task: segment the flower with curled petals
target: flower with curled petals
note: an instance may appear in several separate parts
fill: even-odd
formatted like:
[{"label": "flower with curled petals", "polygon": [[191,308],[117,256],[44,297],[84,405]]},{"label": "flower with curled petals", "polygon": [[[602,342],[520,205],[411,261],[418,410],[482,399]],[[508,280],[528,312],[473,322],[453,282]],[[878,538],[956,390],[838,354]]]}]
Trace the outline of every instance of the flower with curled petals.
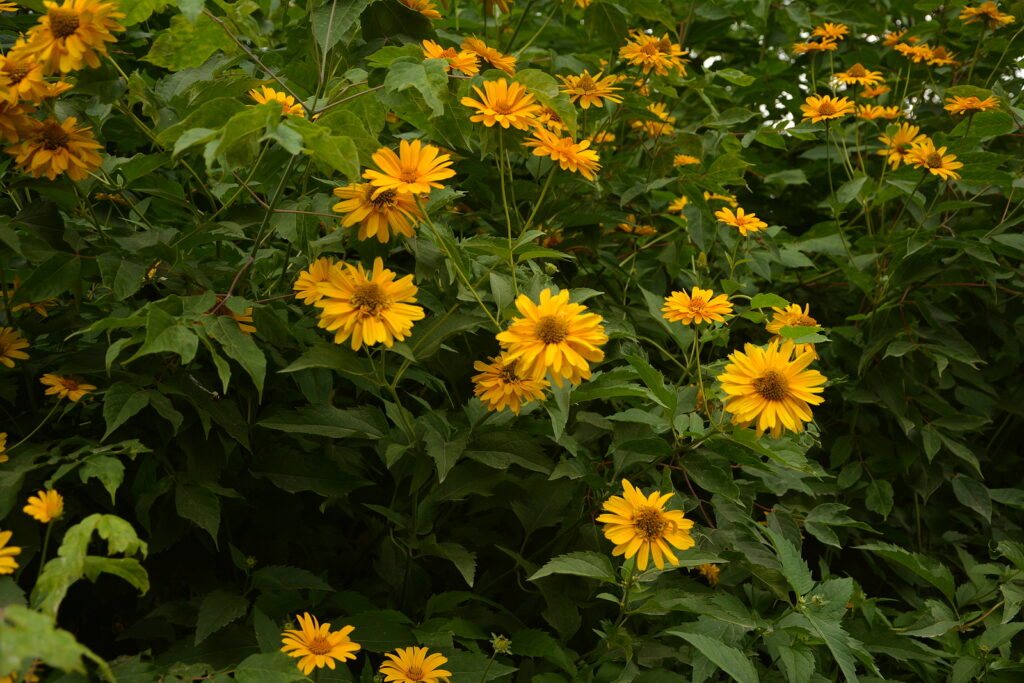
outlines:
[{"label": "flower with curled petals", "polygon": [[436,8],[436,5],[428,0],[398,0],[408,8],[419,13],[429,19],[441,19],[442,17]]},{"label": "flower with curled petals", "polygon": [[867,69],[860,63],[856,63],[845,71],[835,73],[832,78],[841,83],[849,85],[857,85],[870,86],[882,82],[882,74],[878,71],[871,71]]},{"label": "flower with curled petals", "polygon": [[378,193],[373,185],[366,183],[355,183],[344,187],[335,188],[332,193],[343,200],[333,205],[332,210],[345,215],[341,222],[344,228],[359,223],[358,240],[365,240],[376,238],[379,243],[387,243],[393,235],[400,234],[409,237],[415,236],[415,225],[423,216],[414,194],[401,194],[390,188]]},{"label": "flower with curled petals", "polygon": [[963,163],[956,160],[956,155],[946,153],[947,147],[936,148],[930,137],[913,146],[907,157],[907,162],[917,168],[922,168],[944,180],[957,179],[961,177],[955,170],[963,167]]},{"label": "flower with curled petals", "polygon": [[489,46],[481,39],[474,37],[470,37],[464,39],[461,45],[462,49],[473,53],[490,64],[495,68],[503,71],[512,77],[515,73],[517,60],[515,56],[505,54]]},{"label": "flower with curled petals", "polygon": [[90,126],[78,126],[76,117],[69,117],[62,121],[51,119],[44,121],[30,120],[29,128],[21,141],[8,147],[5,151],[14,157],[17,165],[24,171],[34,177],[46,177],[51,180],[64,173],[72,180],[84,180],[102,164],[102,158],[97,151],[103,147],[94,139]]},{"label": "flower with curled petals", "polygon": [[298,658],[297,667],[307,676],[315,669],[327,667],[333,670],[336,666],[335,661],[354,660],[361,646],[351,640],[350,636],[355,626],[346,626],[337,631],[330,631],[330,623],[320,623],[317,618],[307,613],[297,617],[300,628],[286,630],[281,634],[283,646],[279,649],[290,657]]},{"label": "flower with curled petals", "polygon": [[300,273],[293,286],[297,299],[308,305],[314,303],[323,297],[318,287],[320,283],[327,282],[334,263],[332,258],[322,257],[310,264],[308,268]]},{"label": "flower with curled petals", "polygon": [[652,70],[656,75],[667,76],[670,70],[676,71],[679,76],[685,76],[688,50],[683,50],[678,43],[673,43],[667,33],[660,38],[632,29],[628,43],[619,50],[619,57],[634,66],[641,66],[645,74],[649,74]]},{"label": "flower with curled petals", "polygon": [[27,32],[24,43],[15,51],[18,58],[28,53],[38,58],[46,75],[57,72],[64,73],[80,69],[87,65],[92,68],[100,67],[100,58],[107,55],[107,43],[117,41],[111,33],[125,30],[118,20],[124,18],[125,14],[119,11],[115,3],[92,0],[66,0],[60,5],[49,0],[43,0],[47,12],[39,17],[39,22]]},{"label": "flower with curled petals", "polygon": [[260,89],[252,89],[248,91],[248,95],[258,104],[263,104],[269,102],[275,102],[280,104],[282,117],[287,116],[296,116],[305,117],[305,111],[301,103],[297,103],[294,97],[283,92],[278,91],[263,84]]},{"label": "flower with curled petals", "polygon": [[604,525],[603,533],[606,538],[616,545],[612,552],[613,556],[623,555],[627,559],[636,556],[636,567],[641,571],[646,570],[651,558],[659,570],[665,568],[665,560],[675,566],[679,566],[679,561],[669,545],[682,551],[696,545],[690,533],[694,523],[686,518],[683,510],[665,510],[664,506],[675,493],[662,494],[654,492],[646,496],[627,480],[622,479],[623,495],[611,497],[601,505],[605,512],[597,517],[596,521]]},{"label": "flower with curled petals", "polygon": [[62,496],[55,490],[41,490],[34,496],[30,496],[23,510],[27,514],[41,523],[48,523],[58,518],[62,515],[64,508],[64,501]]},{"label": "flower with curled petals", "polygon": [[998,6],[996,2],[989,1],[981,3],[978,7],[965,7],[962,11],[959,17],[965,24],[970,24],[980,19],[985,21],[987,28],[994,29],[1016,22],[1014,15],[1003,13],[999,11]]},{"label": "flower with curled petals", "polygon": [[961,96],[954,96],[946,99],[947,104],[943,108],[954,115],[962,115],[982,111],[986,111],[1000,108],[1000,103],[997,97],[988,97],[982,100],[975,96],[959,97]]},{"label": "flower with curled petals", "polygon": [[854,103],[846,97],[838,97],[834,98],[828,95],[820,96],[812,95],[806,98],[805,103],[800,106],[804,120],[809,119],[814,123],[839,118],[854,112]]},{"label": "flower with curled petals", "polygon": [[623,78],[614,75],[602,77],[603,71],[592,77],[586,69],[581,75],[557,76],[563,83],[561,89],[570,96],[571,101],[578,104],[582,109],[587,109],[591,106],[602,108],[605,100],[618,103],[622,101],[621,97],[613,93],[622,89],[614,86]]},{"label": "flower with curled petals", "polygon": [[478,57],[472,52],[465,50],[457,51],[454,47],[443,48],[437,43],[428,39],[421,42],[424,58],[445,59],[447,63],[443,70],[448,71],[453,69],[469,76],[476,75],[479,71]]},{"label": "flower with curled petals", "polygon": [[490,362],[476,361],[473,365],[479,374],[473,376],[474,392],[487,407],[489,411],[501,411],[507,408],[518,415],[523,404],[544,400],[544,391],[548,384],[546,380],[521,376],[516,370],[518,361],[508,359],[504,354],[490,358]]},{"label": "flower with curled petals", "polygon": [[0,530],[0,575],[13,574],[20,564],[13,558],[21,554],[22,550],[20,547],[8,545],[8,544],[14,532]]},{"label": "flower with curled petals", "polygon": [[21,337],[20,332],[14,328],[5,326],[0,328],[0,364],[13,369],[16,360],[24,360],[29,358],[29,355],[22,350],[30,347],[28,341]]},{"label": "flower with curled petals", "polygon": [[885,133],[877,139],[887,147],[878,151],[878,155],[885,156],[889,165],[893,168],[898,168],[901,163],[907,163],[910,152],[914,146],[922,143],[929,138],[920,133],[920,127],[903,122],[892,135]]}]

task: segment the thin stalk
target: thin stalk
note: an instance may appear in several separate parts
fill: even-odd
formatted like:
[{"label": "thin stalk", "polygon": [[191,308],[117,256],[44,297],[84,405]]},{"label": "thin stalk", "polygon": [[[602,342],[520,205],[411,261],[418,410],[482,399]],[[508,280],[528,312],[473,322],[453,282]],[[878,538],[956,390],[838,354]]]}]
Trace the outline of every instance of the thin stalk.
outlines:
[{"label": "thin stalk", "polygon": [[499,129],[499,157],[498,162],[502,202],[506,224],[507,231],[508,251],[508,263],[516,298],[519,294],[514,256],[514,246],[512,232],[512,223],[508,204],[506,188],[506,153],[504,139],[504,132]]},{"label": "thin stalk", "polygon": [[971,60],[971,64],[968,71],[967,81],[971,80],[975,66],[978,60],[981,46],[988,28],[986,23],[982,21],[982,29],[979,34],[979,38],[976,44],[974,52]]},{"label": "thin stalk", "polygon": [[48,422],[60,405],[59,399],[54,405],[49,412],[37,426],[27,435],[15,444],[7,449],[8,451],[12,451],[27,441],[38,432],[41,427]]},{"label": "thin stalk", "polygon": [[[552,19],[554,15],[560,7],[560,3],[555,2],[551,11],[543,23],[533,35],[526,43],[526,44],[515,52],[515,56],[517,57],[524,51],[538,38],[541,32],[545,29]],[[511,42],[509,48],[511,50]]]},{"label": "thin stalk", "polygon": [[44,534],[44,539],[36,578],[37,584],[42,572],[45,564],[53,526],[53,522],[52,520],[46,524],[46,530]]},{"label": "thin stalk", "polygon": [[636,573],[636,565],[634,561],[629,574],[623,585],[623,593],[619,603],[619,616],[615,625],[620,627],[626,618],[626,607],[631,589]]},{"label": "thin stalk", "polygon": [[538,211],[544,200],[556,170],[556,166],[553,164],[539,196],[523,228],[524,233],[532,227],[533,221],[536,216]]},{"label": "thin stalk", "polygon": [[988,88],[992,80],[998,72],[1005,57],[1011,45],[1022,32],[1024,32],[1024,25],[1009,40],[1000,57],[985,83],[985,88]]}]

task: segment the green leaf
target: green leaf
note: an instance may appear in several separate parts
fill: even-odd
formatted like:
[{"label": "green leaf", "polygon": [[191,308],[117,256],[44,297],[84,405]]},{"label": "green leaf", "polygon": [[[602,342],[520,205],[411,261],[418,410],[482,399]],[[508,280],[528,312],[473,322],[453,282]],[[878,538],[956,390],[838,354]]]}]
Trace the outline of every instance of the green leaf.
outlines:
[{"label": "green leaf", "polygon": [[783,574],[797,595],[802,596],[808,593],[815,585],[809,568],[797,549],[790,541],[770,527],[765,527],[764,531],[771,541],[776,550],[777,554],[782,565]]},{"label": "green leaf", "polygon": [[139,290],[142,286],[147,268],[145,263],[130,261],[112,252],[104,252],[98,256],[97,261],[104,284],[112,290],[115,300],[120,301],[125,299]]},{"label": "green leaf", "polygon": [[387,92],[399,92],[412,88],[418,91],[432,111],[431,119],[444,114],[445,102],[448,98],[448,76],[444,69],[447,64],[445,59],[434,59],[420,60],[413,58],[399,58],[390,64],[383,83]]},{"label": "green leaf", "polygon": [[429,427],[424,435],[424,442],[428,453],[435,463],[439,482],[443,482],[466,448],[467,438],[465,434],[457,435],[453,438],[445,437],[431,427]]},{"label": "green leaf", "polygon": [[648,387],[659,404],[667,409],[670,416],[675,413],[677,396],[675,390],[666,385],[664,375],[653,367],[643,358],[633,355],[626,355],[625,358],[636,371],[641,380]]},{"label": "green leaf", "polygon": [[274,565],[259,569],[253,573],[253,584],[265,590],[290,590],[305,589],[329,591],[335,590],[329,584],[319,577],[307,570],[296,567],[280,565]]},{"label": "green leaf", "polygon": [[716,76],[720,77],[729,82],[741,86],[747,86],[752,84],[756,81],[755,77],[744,73],[736,69],[731,68],[726,68],[712,73]]},{"label": "green leaf", "polygon": [[512,675],[517,669],[500,663],[485,655],[460,651],[451,651],[447,653],[448,662],[443,665],[444,669],[451,672],[453,681],[467,681],[483,683]]},{"label": "green leaf", "polygon": [[594,552],[574,552],[555,557],[527,579],[533,581],[547,576],[557,574],[565,574],[597,579],[609,583],[617,583],[616,575],[608,556]]},{"label": "green leaf", "polygon": [[29,303],[55,297],[73,288],[80,283],[81,261],[77,255],[60,252],[51,255],[48,259],[31,270],[30,274],[16,291],[12,299],[13,304]]},{"label": "green leaf", "polygon": [[311,29],[315,40],[323,51],[328,51],[344,38],[363,12],[374,0],[330,0],[329,3],[315,10],[311,16]]},{"label": "green leaf", "polygon": [[876,543],[856,546],[857,549],[869,551],[874,553],[903,566],[941,591],[946,598],[952,602],[955,588],[954,579],[949,569],[937,560],[921,554],[911,552],[892,544],[882,543]]},{"label": "green leaf", "polygon": [[126,382],[116,382],[104,392],[103,413],[106,424],[106,431],[103,437],[105,440],[117,428],[144,408],[149,402],[149,395],[147,391]]},{"label": "green leaf", "polygon": [[234,671],[234,680],[240,683],[290,683],[298,680],[309,680],[296,665],[296,660],[278,652],[251,655],[238,664]]},{"label": "green leaf", "polygon": [[232,317],[219,315],[210,320],[204,321],[204,329],[210,333],[220,344],[225,355],[239,363],[251,378],[260,396],[262,397],[266,372],[266,358],[262,352],[250,336],[245,334],[240,330],[236,321]]},{"label": "green leaf", "polygon": [[988,489],[980,482],[967,476],[957,475],[952,478],[952,488],[958,501],[976,512],[988,522],[991,522],[992,508],[992,499]]},{"label": "green leaf", "polygon": [[242,596],[223,590],[215,590],[204,597],[198,612],[194,644],[198,645],[212,634],[218,631],[228,624],[242,617],[248,612],[249,600]]},{"label": "green leaf", "polygon": [[16,605],[9,605],[0,610],[0,671],[7,673],[25,670],[36,659],[53,668],[68,672],[86,673],[82,658],[86,658],[96,663],[105,679],[113,681],[114,677],[106,663],[85,646],[79,643],[71,633],[55,626],[53,616]]},{"label": "green leaf", "polygon": [[379,410],[372,408],[357,408],[342,410],[329,405],[311,405],[296,410],[277,413],[256,423],[263,427],[280,431],[325,436],[335,438],[357,436],[383,437],[387,430],[387,425]]},{"label": "green leaf", "polygon": [[178,515],[195,523],[201,528],[208,532],[216,545],[220,519],[220,503],[217,495],[207,489],[197,485],[189,484],[179,484],[175,489],[175,504]]},{"label": "green leaf", "polygon": [[153,43],[149,52],[143,59],[155,65],[174,71],[200,66],[217,50],[230,51],[234,48],[234,43],[224,30],[206,15],[200,15],[193,26],[185,17],[179,15],[172,17],[169,28],[160,34]]},{"label": "green leaf", "polygon": [[559,82],[551,75],[539,69],[523,69],[516,72],[514,80],[525,85],[530,93],[534,95],[537,101],[555,111],[567,127],[571,136],[575,137],[577,133],[577,116],[576,109],[566,93],[559,88]]},{"label": "green leaf", "polygon": [[856,661],[853,655],[853,649],[851,642],[860,645],[845,632],[838,623],[820,619],[809,613],[804,613],[801,618],[810,626],[810,630],[823,640],[841,669],[847,681],[851,683],[858,683],[859,679],[856,673]]},{"label": "green leaf", "polygon": [[87,458],[79,469],[79,476],[83,484],[92,478],[98,478],[110,495],[112,505],[115,501],[115,495],[117,490],[124,481],[125,466],[119,459],[106,455],[94,455]]},{"label": "green leaf", "polygon": [[758,683],[759,678],[754,667],[741,650],[725,644],[719,639],[713,638],[703,634],[677,629],[668,629],[664,634],[679,637],[690,643],[695,649],[739,683]]},{"label": "green leaf", "polygon": [[884,518],[887,517],[893,506],[894,494],[892,486],[888,481],[880,479],[875,479],[868,484],[865,496],[865,504],[868,509],[878,513]]},{"label": "green leaf", "polygon": [[151,306],[146,317],[146,334],[145,341],[128,362],[145,355],[166,352],[176,353],[180,356],[182,363],[190,363],[195,356],[199,341],[195,331],[181,321],[157,306]]},{"label": "green leaf", "polygon": [[449,560],[463,577],[469,587],[473,587],[476,567],[476,553],[470,552],[463,546],[457,543],[446,542],[442,543],[425,545],[420,549],[423,553],[443,558]]},{"label": "green leaf", "polygon": [[142,22],[149,18],[153,13],[160,12],[169,4],[169,0],[119,0],[117,7],[126,15],[120,22],[124,26],[131,26]]},{"label": "green leaf", "polygon": [[784,308],[790,304],[787,300],[777,295],[769,293],[760,293],[751,298],[750,305],[750,309],[775,308]]}]

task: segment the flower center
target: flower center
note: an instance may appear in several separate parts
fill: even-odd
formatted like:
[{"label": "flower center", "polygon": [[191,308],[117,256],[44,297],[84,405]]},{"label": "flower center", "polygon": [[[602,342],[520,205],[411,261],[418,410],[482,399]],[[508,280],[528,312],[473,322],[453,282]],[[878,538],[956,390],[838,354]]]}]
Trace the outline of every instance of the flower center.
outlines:
[{"label": "flower center", "polygon": [[75,33],[80,24],[79,16],[74,12],[56,8],[50,10],[48,14],[51,30],[54,36],[59,39],[65,38]]},{"label": "flower center", "polygon": [[8,60],[4,70],[7,75],[11,85],[16,86],[26,77],[30,70],[29,64],[25,63],[14,63]]},{"label": "flower center", "polygon": [[49,122],[43,125],[40,135],[44,149],[53,150],[66,147],[70,139],[70,137],[66,130],[58,123],[54,122]]},{"label": "flower center", "polygon": [[326,655],[332,650],[331,646],[327,639],[319,636],[307,642],[306,646],[310,653],[317,655]]},{"label": "flower center", "polygon": [[596,84],[588,73],[580,77],[577,83],[577,87],[582,90],[587,91],[592,91],[596,90]]},{"label": "flower center", "polygon": [[943,168],[943,159],[937,152],[933,152],[926,157],[926,164],[931,168]]},{"label": "flower center", "polygon": [[382,211],[389,209],[395,206],[396,202],[395,197],[397,193],[393,190],[389,189],[384,191],[375,199],[370,200],[375,210]]},{"label": "flower center", "polygon": [[771,401],[780,401],[788,395],[788,383],[785,377],[775,370],[770,370],[753,381],[753,389],[765,399]]},{"label": "flower center", "polygon": [[651,507],[645,507],[640,509],[636,514],[633,521],[635,529],[640,532],[645,539],[649,541],[660,538],[665,528],[669,524],[659,509]]},{"label": "flower center", "polygon": [[827,101],[821,101],[818,106],[818,112],[820,116],[830,116],[836,113],[836,110],[832,103]]},{"label": "flower center", "polygon": [[63,388],[68,391],[74,391],[78,389],[78,383],[74,379],[68,378],[61,378],[60,382]]},{"label": "flower center", "polygon": [[546,344],[554,344],[561,343],[568,335],[568,325],[556,316],[552,315],[547,315],[540,318],[536,324],[535,331],[538,338]]},{"label": "flower center", "polygon": [[694,297],[696,298],[691,298],[689,307],[692,312],[699,313],[703,312],[705,310],[707,303],[704,299],[699,297]]},{"label": "flower center", "polygon": [[499,374],[501,381],[506,384],[514,384],[519,382],[522,380],[515,374],[515,370],[517,363],[515,360],[503,366]]},{"label": "flower center", "polygon": [[417,169],[403,169],[399,176],[400,180],[405,183],[415,183],[419,181],[420,174]]},{"label": "flower center", "polygon": [[498,102],[493,105],[493,109],[496,114],[503,115],[508,115],[512,113],[512,108],[510,104],[506,101],[507,102]]},{"label": "flower center", "polygon": [[864,67],[860,64],[856,64],[848,70],[847,74],[851,77],[860,78],[866,76],[866,71]]},{"label": "flower center", "polygon": [[387,302],[386,296],[379,285],[375,283],[368,283],[356,286],[354,291],[350,298],[350,303],[362,312],[366,314],[376,315],[380,310],[386,306]]},{"label": "flower center", "polygon": [[419,667],[413,666],[406,671],[407,677],[413,681],[423,681],[423,671]]}]

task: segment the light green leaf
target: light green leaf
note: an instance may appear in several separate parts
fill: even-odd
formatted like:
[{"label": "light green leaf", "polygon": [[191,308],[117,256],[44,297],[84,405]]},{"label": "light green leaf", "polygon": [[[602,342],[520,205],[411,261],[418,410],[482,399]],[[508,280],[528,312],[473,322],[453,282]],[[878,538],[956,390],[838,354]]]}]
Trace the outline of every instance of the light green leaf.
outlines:
[{"label": "light green leaf", "polygon": [[447,64],[444,59],[433,59],[421,60],[403,57],[392,62],[383,83],[387,92],[400,92],[413,87],[418,91],[432,111],[431,118],[439,117],[444,114],[445,102],[448,98],[448,76],[444,69]]},{"label": "light green leaf", "polygon": [[111,503],[115,503],[115,493],[124,480],[125,466],[119,459],[106,455],[94,455],[87,458],[79,469],[79,477],[83,483],[92,478],[98,478],[111,497]]},{"label": "light green leaf", "polygon": [[814,582],[809,568],[797,549],[790,541],[770,527],[765,527],[764,531],[771,541],[776,550],[777,554],[782,565],[783,574],[798,596],[803,596],[813,588]]},{"label": "light green leaf", "polygon": [[327,4],[315,10],[311,17],[311,29],[315,40],[322,50],[327,51],[343,39],[358,19],[363,10],[374,0],[330,0]]},{"label": "light green leaf", "polygon": [[684,639],[719,668],[740,683],[758,683],[759,678],[754,667],[743,652],[716,639],[700,633],[695,633],[678,629],[669,629],[664,634],[680,637]]},{"label": "light green leaf", "polygon": [[611,563],[606,555],[587,551],[589,552],[576,552],[560,555],[551,560],[527,579],[533,581],[554,574],[565,574],[597,579],[609,583],[617,583],[616,575]]},{"label": "light green leaf", "polygon": [[170,27],[158,36],[144,60],[172,71],[179,71],[183,69],[200,66],[215,52],[219,50],[228,51],[234,49],[234,43],[224,30],[205,15],[200,15],[193,26],[183,15],[172,16]]}]

